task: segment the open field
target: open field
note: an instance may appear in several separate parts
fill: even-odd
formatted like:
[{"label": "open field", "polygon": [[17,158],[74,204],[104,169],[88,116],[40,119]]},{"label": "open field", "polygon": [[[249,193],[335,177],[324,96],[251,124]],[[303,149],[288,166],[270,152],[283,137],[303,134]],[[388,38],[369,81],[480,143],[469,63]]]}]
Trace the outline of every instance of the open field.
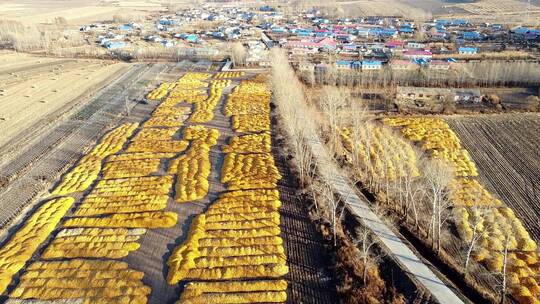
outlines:
[{"label": "open field", "polygon": [[69,60],[34,57],[30,55],[15,53],[0,53],[0,125],[4,131],[0,136],[0,147],[37,122],[53,115],[58,115],[64,107],[72,103],[78,103],[77,98],[84,94],[89,90],[94,90],[102,86],[122,72],[126,70],[128,64],[88,60]]},{"label": "open field", "polygon": [[[171,303],[179,299],[199,301],[209,296],[218,297],[225,302],[241,295],[260,302],[329,303],[335,298],[320,237],[293,195],[294,185],[287,167],[272,148],[269,106],[269,96],[262,83],[242,81],[253,76],[235,72],[214,77],[214,73],[186,73],[181,81],[174,81],[186,71],[179,71],[180,65],[149,65],[148,70],[140,63],[115,85],[108,98],[91,102],[68,120],[84,125],[83,136],[73,133],[70,137],[77,141],[91,141],[100,136],[99,143],[85,150],[83,144],[66,141],[53,159],[71,159],[85,154],[49,191],[8,230],[0,243],[0,300],[36,299],[41,300],[79,299],[117,303],[120,297],[139,303]],[[133,103],[129,116],[123,115],[122,94],[140,100],[139,93],[158,77],[169,82],[153,92],[148,103]],[[43,160],[37,160],[31,167],[43,166]],[[187,66],[193,70],[202,65]],[[7,189],[13,189],[16,179]],[[10,195],[22,195],[20,190]],[[8,202],[2,202],[2,211]]]},{"label": "open field", "polygon": [[55,17],[64,17],[71,24],[77,24],[96,21],[107,20],[111,20],[113,15],[125,13],[127,8],[132,14],[137,14],[142,15],[162,9],[162,3],[158,1],[132,1],[128,0],[118,1],[99,1],[93,2],[79,0],[71,1],[48,0],[44,1],[26,0],[21,1],[7,0],[0,0],[0,18],[14,20],[26,23],[46,23],[53,22]]},{"label": "open field", "polygon": [[533,26],[538,25],[540,13],[540,7],[532,1],[529,10],[528,21],[527,16],[528,5],[526,1],[508,0],[499,1],[495,0],[482,0],[477,2],[453,4],[447,5],[447,9],[453,12],[444,17],[461,18],[468,18],[472,20],[479,20],[506,23],[512,23],[517,22],[520,24]]},{"label": "open field", "polygon": [[479,170],[479,175],[483,183],[515,212],[517,216],[521,219],[535,241],[540,241],[540,211],[538,207],[540,203],[540,116],[536,114],[504,114],[500,115],[450,117],[446,118],[452,128],[458,135],[464,146],[470,153]]}]

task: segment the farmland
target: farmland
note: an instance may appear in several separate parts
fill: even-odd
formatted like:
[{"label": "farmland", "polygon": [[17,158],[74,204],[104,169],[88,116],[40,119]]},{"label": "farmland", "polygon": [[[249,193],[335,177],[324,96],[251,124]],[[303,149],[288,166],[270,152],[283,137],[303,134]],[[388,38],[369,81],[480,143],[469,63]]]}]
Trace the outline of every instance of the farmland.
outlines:
[{"label": "farmland", "polygon": [[540,127],[539,116],[535,114],[527,114],[521,115],[510,114],[506,115],[495,115],[475,117],[464,116],[460,117],[447,117],[446,119],[456,132],[478,167],[480,177],[483,183],[509,206],[524,223],[533,238],[537,243],[540,239],[540,213],[536,206],[540,200],[540,188],[538,188],[540,164],[539,141]]},{"label": "farmland", "polygon": [[113,15],[123,13],[128,9],[133,12],[132,14],[138,14],[143,15],[149,12],[159,10],[161,6],[160,2],[140,1],[102,1],[98,4],[85,1],[71,1],[67,2],[63,1],[14,1],[9,0],[0,2],[0,18],[14,20],[26,23],[44,23],[53,21],[55,17],[63,16],[68,23],[75,24],[103,19],[111,19]]},{"label": "farmland", "polygon": [[[270,95],[263,78],[241,72],[228,73],[188,72],[179,77],[177,71],[174,78],[146,94],[150,101],[111,128],[67,171],[20,222],[20,228],[7,235],[0,250],[1,290],[9,298],[8,302],[29,299],[47,300],[80,299],[90,303],[110,302],[165,303],[177,300],[195,302],[216,299],[226,302],[235,299],[252,302],[282,302],[313,298],[328,302],[333,290],[319,279],[325,266],[317,255],[322,248],[305,216],[282,214],[281,209],[299,214],[293,198],[288,193],[288,168],[277,165],[272,146],[269,100]],[[300,233],[310,236],[311,244],[298,246],[292,234]]]},{"label": "farmland", "polygon": [[4,131],[0,137],[0,146],[17,137],[18,134],[28,129],[40,121],[46,120],[51,121],[71,107],[81,102],[82,97],[102,87],[113,80],[129,67],[125,64],[90,60],[70,60],[43,58],[19,53],[3,52],[0,56],[0,105],[0,125]]}]

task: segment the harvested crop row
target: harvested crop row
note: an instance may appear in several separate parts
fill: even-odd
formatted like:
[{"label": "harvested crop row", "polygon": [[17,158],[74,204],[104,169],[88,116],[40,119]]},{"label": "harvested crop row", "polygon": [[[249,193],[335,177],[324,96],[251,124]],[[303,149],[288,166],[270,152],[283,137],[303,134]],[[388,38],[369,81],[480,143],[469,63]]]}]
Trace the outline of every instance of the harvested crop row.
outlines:
[{"label": "harvested crop row", "polygon": [[222,169],[221,182],[227,184],[228,189],[232,190],[247,189],[273,188],[277,188],[277,182],[282,178],[274,162],[273,156],[268,153],[244,154],[232,153],[228,153],[225,157],[224,163]]},{"label": "harvested crop row", "polygon": [[60,183],[51,193],[55,195],[63,195],[75,192],[80,192],[85,190],[96,180],[101,169],[101,162],[108,156],[116,153],[120,150],[136,128],[138,124],[125,124],[106,134],[99,144],[95,147],[85,156],[78,163],[72,170],[65,175]]},{"label": "harvested crop row", "polygon": [[352,158],[354,162],[368,172],[374,178],[387,178],[392,181],[398,178],[408,177],[413,178],[419,176],[417,165],[418,156],[412,147],[407,141],[392,135],[390,130],[383,126],[371,124],[364,128],[358,129],[346,128],[342,130],[341,135],[344,146],[350,152],[356,154]]},{"label": "harvested crop row", "polygon": [[[535,303],[540,295],[538,272],[537,245],[523,225],[510,208],[502,206],[500,200],[494,198],[474,177],[479,174],[467,151],[462,149],[460,140],[444,120],[435,118],[388,118],[383,121],[392,126],[399,126],[403,135],[411,140],[421,142],[424,150],[431,151],[433,157],[446,160],[455,171],[457,176],[450,187],[450,196],[456,206],[465,206],[454,209],[456,226],[463,241],[469,244],[474,241],[476,250],[472,254],[474,260],[484,263],[490,271],[500,273],[505,265],[507,266],[508,284],[510,292],[520,303]],[[504,251],[510,251],[505,264]]]},{"label": "harvested crop row", "polygon": [[217,73],[214,75],[214,79],[219,79],[232,78],[236,78],[243,77],[245,74],[245,72],[239,71],[230,71],[226,72],[221,72]]},{"label": "harvested crop row", "polygon": [[11,301],[23,300],[58,301],[64,300],[83,301],[80,303],[147,303],[147,297],[151,291],[142,281],[143,273],[129,269],[127,263],[108,260],[99,261],[95,260],[74,259],[69,261],[35,262],[29,266],[26,272],[22,275],[19,285],[10,295]]},{"label": "harvested crop row", "polygon": [[228,153],[236,152],[237,153],[271,153],[271,139],[270,134],[265,132],[266,133],[253,134],[249,134],[241,136],[236,136],[231,139],[229,145],[222,147],[223,152]]},{"label": "harvested crop row", "polygon": [[216,129],[211,129],[201,126],[191,126],[185,130],[184,139],[191,141],[191,145],[187,152],[176,159],[172,159],[169,169],[169,173],[177,175],[176,190],[176,194],[175,201],[180,203],[204,198],[208,194],[209,188],[208,178],[211,170],[210,155],[209,155],[211,147],[216,144],[219,133]]},{"label": "harvested crop row", "polygon": [[25,223],[23,227],[18,230],[0,250],[0,295],[4,292],[11,281],[12,276],[20,270],[32,256],[41,244],[46,240],[50,233],[54,230],[61,219],[71,207],[75,200],[70,197],[66,198],[60,198],[51,200],[42,205]]},{"label": "harvested crop row", "polygon": [[[203,280],[208,282],[191,282],[184,290],[178,303],[201,303],[206,302],[229,303],[273,303],[286,301],[287,282],[279,279],[288,273],[282,238],[280,236],[279,192],[276,188],[281,176],[270,153],[271,138],[267,132],[263,134],[251,134],[231,139],[231,144],[223,148],[226,154],[222,170],[221,180],[232,191],[220,194],[204,214],[199,215],[193,220],[187,240],[175,249],[168,261],[169,271],[167,279],[170,284],[175,284],[182,280],[198,281]],[[257,132],[256,128],[252,124],[244,129],[235,127],[236,131]],[[267,121],[269,131],[269,113],[259,113],[257,119]],[[250,99],[249,92],[244,92],[246,100]],[[263,151],[268,153],[250,153],[254,151]],[[233,128],[235,120],[238,116],[233,116]]]}]

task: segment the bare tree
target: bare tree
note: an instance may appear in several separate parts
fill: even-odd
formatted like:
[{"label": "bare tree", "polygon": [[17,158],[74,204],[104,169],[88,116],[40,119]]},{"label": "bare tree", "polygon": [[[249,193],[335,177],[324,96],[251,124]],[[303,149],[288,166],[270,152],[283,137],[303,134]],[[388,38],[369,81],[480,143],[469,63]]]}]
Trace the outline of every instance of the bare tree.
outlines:
[{"label": "bare tree", "polygon": [[365,285],[367,282],[367,276],[369,269],[378,265],[384,255],[373,250],[378,246],[378,241],[374,236],[371,230],[364,226],[359,226],[361,227],[356,228],[356,235],[354,239],[354,242],[358,247],[360,251],[359,256],[363,262],[363,271],[362,278]]},{"label": "bare tree", "polygon": [[431,207],[429,210],[431,218],[429,232],[430,230],[432,243],[438,253],[441,245],[441,236],[442,228],[448,219],[449,215],[448,209],[450,202],[446,191],[450,183],[453,179],[454,174],[449,165],[445,161],[437,159],[429,159],[424,162],[424,174],[425,182],[428,187],[428,196],[431,203]]},{"label": "bare tree", "polygon": [[322,197],[325,201],[330,215],[330,219],[329,219],[332,230],[334,242],[334,246],[337,246],[337,230],[341,225],[340,220],[343,213],[343,209],[340,210],[340,205],[340,201],[335,195],[330,185],[324,183],[322,191],[319,189]]},{"label": "bare tree", "polygon": [[233,63],[234,66],[242,66],[246,65],[247,53],[246,49],[241,42],[236,42],[231,45],[230,44],[231,59]]},{"label": "bare tree", "polygon": [[[471,256],[474,251],[479,240],[480,240],[485,236],[486,232],[484,225],[486,221],[484,220],[486,215],[484,210],[475,206],[471,210],[473,211],[469,213],[470,221],[470,225],[472,226],[472,230],[469,241],[466,248],[466,255],[464,265],[464,274],[467,275],[468,273],[468,269]],[[470,217],[472,213],[472,218]]]}]

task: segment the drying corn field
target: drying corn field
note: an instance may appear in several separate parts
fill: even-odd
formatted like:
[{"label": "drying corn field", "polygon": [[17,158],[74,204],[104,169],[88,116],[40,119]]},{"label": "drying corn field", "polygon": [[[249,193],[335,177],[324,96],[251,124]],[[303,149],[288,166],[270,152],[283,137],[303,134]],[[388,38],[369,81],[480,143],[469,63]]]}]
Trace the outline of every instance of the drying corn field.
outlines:
[{"label": "drying corn field", "polygon": [[521,219],[527,230],[531,232],[531,236],[536,242],[540,242],[540,211],[538,207],[540,203],[540,117],[535,114],[506,114],[500,115],[473,117],[448,117],[447,121],[456,133],[478,167],[479,177],[488,189],[515,211],[517,217]]},{"label": "drying corn field", "polygon": [[335,296],[323,251],[322,241],[301,206],[297,203],[289,170],[273,144],[270,101],[272,97],[263,75],[253,75],[242,72],[186,72],[146,93],[149,106],[154,107],[149,116],[139,115],[114,126],[70,168],[23,218],[0,243],[0,293],[8,303],[196,303],[300,303],[330,303]]},{"label": "drying corn field", "polygon": [[504,273],[509,294],[519,303],[537,303],[540,298],[538,252],[538,227],[539,220],[536,208],[539,201],[534,189],[538,180],[538,147],[536,139],[539,133],[538,117],[534,115],[512,116],[483,116],[448,118],[449,124],[441,118],[424,117],[406,118],[384,118],[383,123],[399,130],[402,136],[415,143],[432,158],[445,160],[454,173],[450,186],[450,207],[453,211],[453,218],[459,237],[464,244],[477,244],[471,250],[472,259],[485,267],[489,273]]}]

